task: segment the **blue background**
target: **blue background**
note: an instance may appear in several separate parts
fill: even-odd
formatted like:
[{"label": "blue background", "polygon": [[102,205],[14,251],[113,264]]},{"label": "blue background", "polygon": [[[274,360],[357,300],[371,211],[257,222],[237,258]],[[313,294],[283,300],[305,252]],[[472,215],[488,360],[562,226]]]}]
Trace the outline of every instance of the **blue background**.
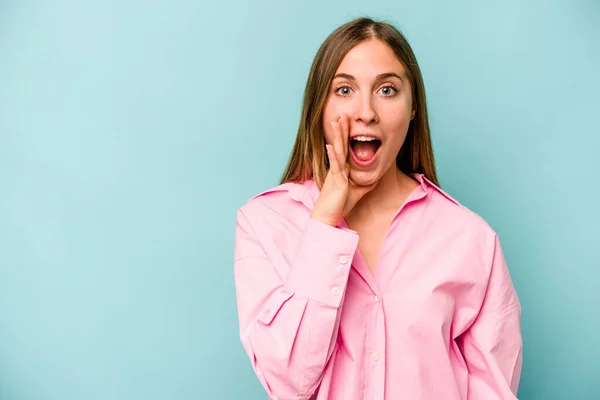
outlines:
[{"label": "blue background", "polygon": [[435,149],[442,186],[462,203],[484,217],[499,234],[523,307],[524,363],[520,399],[600,399],[600,260],[599,140],[600,3],[596,1],[378,1],[271,1],[252,2],[144,1],[0,1],[0,400],[265,399],[239,341],[232,267],[235,212],[251,195],[277,184],[295,137],[304,85],[313,56],[322,41],[338,25],[362,15],[389,20],[403,30],[417,54],[426,83]]}]

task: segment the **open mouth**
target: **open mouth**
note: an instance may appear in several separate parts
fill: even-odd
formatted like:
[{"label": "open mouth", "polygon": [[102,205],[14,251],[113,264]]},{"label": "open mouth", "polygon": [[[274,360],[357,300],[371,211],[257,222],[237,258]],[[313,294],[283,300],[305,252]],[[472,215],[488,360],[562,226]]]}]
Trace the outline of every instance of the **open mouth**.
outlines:
[{"label": "open mouth", "polygon": [[352,138],[349,144],[352,160],[358,165],[364,167],[371,165],[376,159],[380,149],[382,142],[378,139],[368,136],[359,136]]}]

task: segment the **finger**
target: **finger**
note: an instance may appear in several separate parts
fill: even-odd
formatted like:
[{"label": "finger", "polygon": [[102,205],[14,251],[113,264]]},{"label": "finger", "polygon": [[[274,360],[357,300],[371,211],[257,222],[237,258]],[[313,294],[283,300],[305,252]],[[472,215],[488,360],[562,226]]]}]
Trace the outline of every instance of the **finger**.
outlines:
[{"label": "finger", "polygon": [[333,148],[337,158],[338,165],[341,171],[343,169],[346,163],[346,157],[344,157],[343,140],[340,123],[334,121],[332,124],[334,128],[334,144]]},{"label": "finger", "polygon": [[343,140],[343,144],[345,160],[347,158],[349,150],[348,148],[349,140],[349,120],[346,114],[341,114],[340,116],[341,124],[341,128]]},{"label": "finger", "polygon": [[330,171],[334,174],[338,173],[339,171],[339,167],[335,153],[331,144],[326,144],[326,149],[329,162],[330,166]]}]

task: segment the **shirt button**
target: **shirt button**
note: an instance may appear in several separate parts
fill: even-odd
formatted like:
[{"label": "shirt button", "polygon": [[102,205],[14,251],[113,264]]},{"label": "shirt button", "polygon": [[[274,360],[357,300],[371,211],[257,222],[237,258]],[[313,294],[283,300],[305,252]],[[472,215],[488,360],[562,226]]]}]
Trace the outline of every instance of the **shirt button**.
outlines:
[{"label": "shirt button", "polygon": [[378,302],[379,302],[379,297],[377,296],[375,296],[375,301]]},{"label": "shirt button", "polygon": [[377,352],[373,352],[371,356],[372,360],[374,361],[378,361],[380,358],[378,353]]},{"label": "shirt button", "polygon": [[342,256],[339,258],[339,262],[344,265],[347,264],[348,258],[346,256]]},{"label": "shirt button", "polygon": [[335,287],[333,287],[332,290],[332,294],[337,296],[337,294],[338,296],[340,292],[339,288]]}]

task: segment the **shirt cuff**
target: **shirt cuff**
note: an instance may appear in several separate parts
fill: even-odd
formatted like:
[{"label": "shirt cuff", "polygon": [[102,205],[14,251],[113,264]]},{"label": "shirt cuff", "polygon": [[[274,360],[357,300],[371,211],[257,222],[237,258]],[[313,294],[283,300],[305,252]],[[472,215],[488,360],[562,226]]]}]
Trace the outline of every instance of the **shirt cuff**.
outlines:
[{"label": "shirt cuff", "polygon": [[297,253],[285,282],[285,286],[290,290],[316,301],[334,307],[339,307],[341,303],[346,287],[351,264],[358,244],[359,237],[357,233],[349,229],[340,229],[309,218],[305,230],[301,239]]}]

